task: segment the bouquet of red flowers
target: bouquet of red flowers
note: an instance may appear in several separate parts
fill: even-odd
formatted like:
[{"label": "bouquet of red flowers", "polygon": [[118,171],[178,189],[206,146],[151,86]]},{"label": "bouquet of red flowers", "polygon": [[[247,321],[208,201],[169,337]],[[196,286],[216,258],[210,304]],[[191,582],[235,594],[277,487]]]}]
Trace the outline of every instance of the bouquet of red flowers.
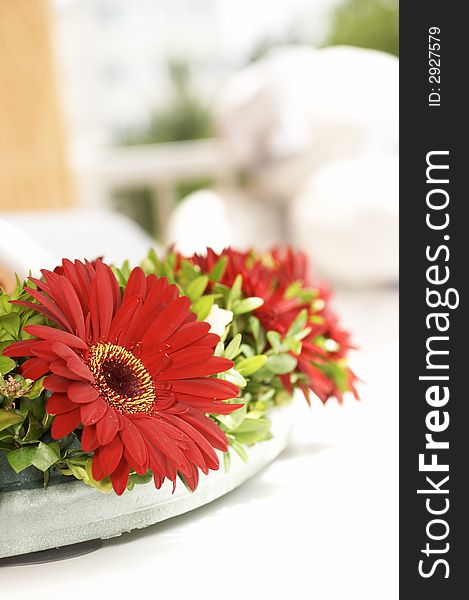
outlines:
[{"label": "bouquet of red flowers", "polygon": [[64,260],[54,271],[43,270],[41,279],[32,277],[23,285],[19,280],[11,295],[0,289],[0,447],[15,474],[31,467],[43,472],[45,485],[50,477],[73,477],[104,492],[114,489],[117,494],[152,479],[158,489],[167,478],[175,485],[179,477],[191,491],[197,487],[200,472],[219,469],[219,450],[224,454],[225,469],[229,467],[231,450],[248,460],[247,447],[270,438],[269,412],[290,400],[298,388],[310,403],[311,393],[325,402],[333,396],[340,402],[345,391],[356,395],[355,376],[346,363],[351,343],[330,306],[330,289],[311,281],[306,256],[287,247],[265,253],[207,250],[207,254],[184,257],[170,250],[162,260],[152,250],[139,266],[110,266],[100,259],[90,262]]}]

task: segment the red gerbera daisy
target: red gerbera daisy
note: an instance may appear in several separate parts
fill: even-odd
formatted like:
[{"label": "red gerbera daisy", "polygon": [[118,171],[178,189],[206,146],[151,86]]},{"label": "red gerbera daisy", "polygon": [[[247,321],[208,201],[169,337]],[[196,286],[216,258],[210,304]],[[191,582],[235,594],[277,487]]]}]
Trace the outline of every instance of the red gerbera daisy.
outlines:
[{"label": "red gerbera daisy", "polygon": [[[330,307],[331,289],[324,284],[313,284],[307,256],[304,252],[296,251],[290,247],[275,247],[267,255],[259,256],[252,252],[241,252],[228,248],[218,254],[209,248],[205,256],[195,255],[191,259],[204,272],[209,272],[223,255],[227,257],[227,263],[221,282],[231,288],[237,275],[242,274],[242,288],[245,295],[261,297],[264,301],[263,305],[253,312],[266,330],[273,330],[284,336],[302,309],[306,309],[308,316],[308,326],[311,330],[307,337],[303,340],[300,354],[291,353],[298,361],[297,368],[303,375],[307,383],[299,385],[309,403],[309,390],[313,391],[324,403],[333,396],[342,401],[342,391],[332,376],[324,372],[323,368],[344,358],[352,347],[349,333],[340,328],[336,314]],[[314,303],[302,301],[297,297],[287,298],[287,291],[290,285],[300,281],[302,288],[314,288],[317,293]],[[354,384],[357,378],[349,368],[341,365],[342,379],[342,387],[350,390],[358,398]],[[279,376],[285,388],[292,394],[293,390],[289,374]],[[322,337],[334,343],[327,348],[317,342]]]},{"label": "red gerbera daisy", "polygon": [[19,302],[46,315],[57,327],[31,325],[24,329],[36,339],[14,343],[4,353],[16,357],[29,357],[20,368],[24,376],[33,379],[47,375],[43,386],[52,393],[46,407],[49,414],[56,415],[50,432],[55,439],[63,438],[82,424],[81,444],[84,452],[93,452],[92,473],[97,481],[109,476],[116,494],[124,493],[131,469],[140,475],[152,470],[157,489],[167,478],[175,483],[179,471],[193,490],[197,487],[199,469],[206,473],[219,467],[219,461],[214,448],[224,451],[228,448],[226,436],[205,413],[227,414],[242,405],[222,402],[238,395],[238,388],[230,383],[210,376],[228,370],[234,364],[228,359],[212,356],[219,337],[209,332],[210,325],[203,322],[196,322],[187,297],[180,297],[176,285],[169,285],[166,279],[144,274],[139,267],[132,271],[123,296],[112,270],[99,259],[93,264],[64,260],[59,272],[43,271],[44,280],[31,279],[39,289],[27,289],[37,303]]},{"label": "red gerbera daisy", "polygon": [[227,287],[232,287],[237,276],[242,275],[242,291],[247,296],[255,296],[263,299],[263,305],[253,312],[259,319],[266,330],[275,330],[282,334],[286,332],[301,308],[297,300],[285,298],[285,287],[279,285],[279,279],[277,270],[266,264],[252,252],[240,252],[228,247],[218,254],[212,249],[208,247],[206,255],[194,255],[189,259],[200,268],[203,273],[208,273],[222,256],[227,258],[226,268],[220,282]]}]

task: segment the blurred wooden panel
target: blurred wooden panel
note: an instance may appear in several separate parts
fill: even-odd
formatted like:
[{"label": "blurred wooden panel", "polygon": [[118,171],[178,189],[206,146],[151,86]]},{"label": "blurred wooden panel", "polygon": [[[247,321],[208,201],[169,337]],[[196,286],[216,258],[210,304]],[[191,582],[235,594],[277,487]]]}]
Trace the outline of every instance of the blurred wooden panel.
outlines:
[{"label": "blurred wooden panel", "polygon": [[46,0],[0,0],[0,210],[48,209],[68,206],[74,202],[74,192],[70,172],[66,161],[65,144],[51,41],[51,17],[50,8]]}]

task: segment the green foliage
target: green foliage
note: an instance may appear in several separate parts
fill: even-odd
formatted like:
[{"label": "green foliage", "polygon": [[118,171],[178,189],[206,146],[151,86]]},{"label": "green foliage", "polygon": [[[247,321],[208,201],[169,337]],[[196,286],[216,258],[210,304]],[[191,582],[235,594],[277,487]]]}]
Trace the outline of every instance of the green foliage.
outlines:
[{"label": "green foliage", "polygon": [[15,361],[12,359],[8,357],[2,356],[0,356],[0,376],[2,376],[8,373],[14,369],[16,365]]},{"label": "green foliage", "polygon": [[[306,338],[322,351],[334,352],[334,341],[323,332],[311,339],[312,328],[325,322],[320,313],[324,305],[316,290],[304,288],[301,282],[295,282],[285,290],[285,300],[298,300],[299,312],[284,335],[274,330],[266,331],[260,319],[264,299],[243,293],[243,277],[239,273],[230,288],[221,283],[227,264],[227,257],[221,257],[207,274],[202,272],[199,266],[171,251],[160,258],[152,249],[141,264],[145,273],[164,277],[189,299],[191,308],[198,320],[206,320],[213,306],[232,312],[233,320],[224,330],[215,349],[215,355],[234,361],[232,368],[215,376],[239,386],[239,396],[225,402],[243,405],[228,415],[213,414],[208,416],[226,433],[230,448],[223,457],[225,469],[229,469],[233,453],[245,461],[249,459],[249,446],[271,438],[269,414],[271,410],[292,400],[291,390],[305,382],[305,375],[297,370],[298,358]],[[44,473],[44,485],[48,482],[50,472],[72,477],[104,493],[112,489],[110,478],[95,482],[92,473],[93,453],[84,453],[80,446],[81,426],[66,438],[56,441],[51,440],[50,429],[54,417],[48,414],[45,407],[50,394],[43,389],[43,378],[33,381],[20,375],[20,361],[2,355],[3,350],[13,342],[31,338],[23,329],[30,323],[50,324],[45,318],[33,309],[10,303],[13,299],[34,302],[20,281],[10,296],[0,290],[0,446],[15,474],[32,467]],[[329,360],[314,361],[313,365],[324,373],[341,393],[349,388],[349,372],[345,360],[334,357]],[[131,272],[131,266],[126,262],[119,267],[112,268],[123,291]],[[128,489],[148,482],[153,475],[149,472],[143,475],[130,473]]]},{"label": "green foliage", "polygon": [[32,465],[41,471],[45,472],[60,459],[60,452],[58,443],[54,442],[48,444],[40,442],[36,445],[30,445],[21,447],[7,453],[7,459],[14,472],[19,473]]},{"label": "green foliage", "polygon": [[119,140],[121,144],[130,145],[193,140],[207,138],[213,136],[212,115],[207,106],[193,93],[192,88],[189,65],[186,61],[176,60],[171,60],[168,65],[168,72],[171,89],[170,98],[166,105],[169,108],[157,110],[151,116],[148,123],[143,127],[130,131]]},{"label": "green foliage", "polygon": [[256,355],[246,358],[241,359],[236,365],[237,371],[244,377],[252,375],[256,372],[260,370],[266,363],[267,359],[267,355],[259,354],[261,355]]},{"label": "green foliage", "polygon": [[109,477],[104,478],[103,480],[97,481],[92,477],[92,459],[83,454],[77,453],[77,455],[64,458],[58,467],[60,472],[64,475],[69,476],[73,476],[87,485],[94,488],[101,493],[109,493],[112,489],[112,484]]},{"label": "green foliage", "polygon": [[344,0],[333,12],[330,30],[323,46],[340,45],[348,45],[384,51],[399,56],[399,5],[397,0]]}]

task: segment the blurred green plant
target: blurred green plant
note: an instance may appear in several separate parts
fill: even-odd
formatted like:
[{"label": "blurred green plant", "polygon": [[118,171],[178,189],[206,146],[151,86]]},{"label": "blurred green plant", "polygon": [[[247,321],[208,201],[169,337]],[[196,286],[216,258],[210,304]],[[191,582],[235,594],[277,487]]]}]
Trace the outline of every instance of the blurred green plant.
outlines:
[{"label": "blurred green plant", "polygon": [[335,8],[332,14],[330,29],[322,45],[326,46],[339,45],[348,45],[379,50],[399,56],[399,5],[398,0],[346,0]]},{"label": "blurred green plant", "polygon": [[190,74],[190,68],[187,61],[179,59],[171,59],[168,64],[168,73],[171,89],[166,108],[155,111],[146,125],[124,134],[118,142],[124,145],[132,145],[201,139],[213,136],[213,121],[211,111],[193,92]]},{"label": "blurred green plant", "polygon": [[280,36],[270,36],[263,38],[257,42],[248,54],[247,65],[262,58],[266,55],[273,49],[279,46],[290,45],[294,45],[308,43],[304,38],[304,35],[298,30],[297,26],[293,22],[288,28],[284,35]]},{"label": "blurred green plant", "polygon": [[[208,138],[213,135],[213,119],[210,110],[193,92],[189,64],[186,60],[174,59],[168,62],[168,73],[171,89],[166,109],[154,111],[147,124],[124,133],[117,140],[117,145],[134,145],[164,143]],[[116,210],[130,217],[152,235],[162,232],[165,224],[158,223],[153,204],[159,200],[154,197],[154,191],[147,187],[120,189],[114,193],[113,202]],[[212,185],[213,181],[205,179],[195,179],[188,181],[180,182],[174,190],[178,201],[190,193]]]}]

